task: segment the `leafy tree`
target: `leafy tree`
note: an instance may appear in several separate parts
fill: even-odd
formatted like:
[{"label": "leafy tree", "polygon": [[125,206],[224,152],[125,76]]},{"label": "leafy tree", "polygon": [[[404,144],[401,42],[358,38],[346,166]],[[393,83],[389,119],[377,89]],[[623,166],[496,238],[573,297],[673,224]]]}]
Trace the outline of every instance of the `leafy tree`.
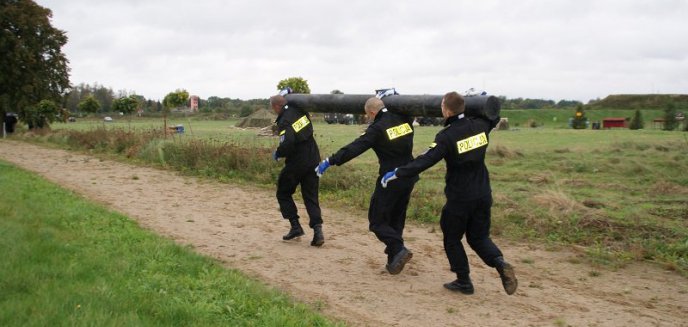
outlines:
[{"label": "leafy tree", "polygon": [[629,125],[629,129],[634,130],[636,130],[643,129],[644,125],[644,122],[641,113],[639,109],[636,109],[635,113]]},{"label": "leafy tree", "polygon": [[676,118],[676,111],[675,104],[672,102],[668,102],[664,111],[664,123],[663,130],[670,131],[671,131],[677,128],[678,124],[678,122]]},{"label": "leafy tree", "polygon": [[99,102],[96,100],[94,96],[88,96],[78,104],[78,107],[79,111],[89,113],[95,113],[99,110],[101,106]]},{"label": "leafy tree", "polygon": [[127,116],[128,126],[131,131],[131,114],[136,110],[139,105],[139,100],[136,95],[132,94],[132,95],[119,98],[113,101],[113,106],[112,104],[113,111],[117,111],[121,112]]},{"label": "leafy tree", "polygon": [[586,129],[587,127],[587,123],[588,119],[585,116],[584,110],[582,105],[577,105],[575,114],[573,118],[572,127],[575,129]]},{"label": "leafy tree", "polygon": [[167,116],[172,108],[178,108],[184,106],[188,102],[189,94],[186,90],[182,89],[178,89],[173,92],[168,93],[163,100],[163,112],[164,128],[164,132],[165,138],[167,135]]},{"label": "leafy tree", "polygon": [[163,101],[163,105],[167,113],[170,109],[182,107],[188,103],[189,94],[186,90],[182,89],[178,89],[173,92],[168,93],[165,97]]},{"label": "leafy tree", "polygon": [[138,100],[135,94],[130,96],[124,97],[114,100],[112,107],[113,111],[121,112],[125,114],[125,115],[129,115],[133,113],[137,109],[138,105]]},{"label": "leafy tree", "polygon": [[69,89],[69,72],[68,61],[61,48],[67,43],[67,37],[64,31],[54,28],[49,21],[52,16],[51,10],[43,7],[30,0],[16,0],[10,1],[2,0],[0,6],[0,117],[4,117],[7,111],[17,111],[21,120],[28,121],[34,119],[34,111],[41,100],[50,100],[54,103],[61,103],[61,97]]},{"label": "leafy tree", "polygon": [[26,107],[24,110],[24,120],[28,125],[29,129],[39,128],[37,129],[45,128],[49,127],[49,124],[57,120],[58,114],[62,113],[61,112],[58,107],[53,101],[49,100],[41,100],[37,105]]},{"label": "leafy tree", "polygon": [[330,94],[344,94],[343,92],[338,89],[335,89],[331,91]]},{"label": "leafy tree", "polygon": [[310,94],[311,91],[308,85],[307,81],[300,77],[291,77],[280,81],[277,85],[277,90],[281,90],[287,87],[290,87],[294,93]]}]

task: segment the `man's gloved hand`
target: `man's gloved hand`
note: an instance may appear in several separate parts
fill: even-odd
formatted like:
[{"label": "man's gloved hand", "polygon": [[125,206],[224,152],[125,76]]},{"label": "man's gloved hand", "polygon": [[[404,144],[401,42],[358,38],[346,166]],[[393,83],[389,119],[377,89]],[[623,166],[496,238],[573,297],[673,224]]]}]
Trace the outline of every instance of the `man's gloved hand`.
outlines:
[{"label": "man's gloved hand", "polygon": [[396,170],[398,169],[393,170],[395,171],[390,171],[388,172],[382,177],[381,182],[382,187],[385,188],[387,187],[387,183],[398,178],[396,174]]},{"label": "man's gloved hand", "polygon": [[277,151],[274,151],[272,154],[272,156],[273,160],[278,161],[279,159],[279,157],[277,155]]},{"label": "man's gloved hand", "polygon": [[321,162],[315,169],[315,171],[318,177],[321,177],[330,166],[329,159],[330,158],[327,158]]},{"label": "man's gloved hand", "polygon": [[283,96],[288,95],[286,94],[290,94],[294,91],[289,87],[285,87],[279,91],[278,95]]}]

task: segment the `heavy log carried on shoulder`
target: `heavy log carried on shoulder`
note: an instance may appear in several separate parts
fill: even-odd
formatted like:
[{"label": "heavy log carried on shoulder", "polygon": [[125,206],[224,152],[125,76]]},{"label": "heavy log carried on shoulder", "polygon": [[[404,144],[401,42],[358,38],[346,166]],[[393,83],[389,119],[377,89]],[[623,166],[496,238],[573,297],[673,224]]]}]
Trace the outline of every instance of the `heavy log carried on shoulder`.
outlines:
[{"label": "heavy log carried on shoulder", "polygon": [[[308,112],[331,113],[362,114],[364,110],[364,105],[367,99],[376,96],[372,94],[301,94],[292,93],[285,95],[288,105],[296,107]],[[381,98],[388,110],[405,115],[419,117],[442,117],[441,108],[442,95],[391,95]],[[501,106],[498,98],[494,96],[481,95],[464,96],[467,116],[476,117],[482,116],[491,119],[499,117]]]}]

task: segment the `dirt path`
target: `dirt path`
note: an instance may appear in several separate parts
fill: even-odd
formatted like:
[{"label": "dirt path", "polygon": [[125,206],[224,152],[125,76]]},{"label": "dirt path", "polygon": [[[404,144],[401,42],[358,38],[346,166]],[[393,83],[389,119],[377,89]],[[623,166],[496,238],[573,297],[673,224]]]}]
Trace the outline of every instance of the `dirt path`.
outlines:
[{"label": "dirt path", "polygon": [[577,263],[577,253],[549,252],[522,244],[513,244],[497,239],[508,260],[515,264],[520,286],[515,296],[507,296],[503,291],[497,274],[469,251],[476,294],[465,296],[444,290],[441,284],[452,279],[442,248],[441,233],[430,226],[408,224],[406,235],[407,245],[414,253],[413,259],[400,275],[392,276],[384,271],[383,245],[367,230],[366,213],[339,211],[323,208],[326,243],[321,249],[308,246],[312,232],[298,242],[282,242],[281,237],[289,225],[281,219],[273,193],[249,187],[223,184],[180,176],[172,172],[130,165],[61,150],[49,149],[14,141],[0,140],[0,157],[137,220],[143,226],[184,244],[191,244],[198,252],[220,259],[229,267],[241,270],[304,301],[321,307],[325,314],[345,320],[352,325],[375,326],[688,326],[688,283],[685,278],[646,264],[633,265],[618,271],[611,271]]}]

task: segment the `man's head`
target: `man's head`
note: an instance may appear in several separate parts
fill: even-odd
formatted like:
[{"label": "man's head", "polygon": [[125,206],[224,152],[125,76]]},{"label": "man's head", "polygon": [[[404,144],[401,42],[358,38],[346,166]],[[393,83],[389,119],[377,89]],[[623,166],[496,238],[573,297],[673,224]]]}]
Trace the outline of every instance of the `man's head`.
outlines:
[{"label": "man's head", "polygon": [[287,101],[285,97],[280,95],[275,95],[271,97],[270,96],[269,102],[270,100],[270,105],[272,109],[275,113],[279,115],[282,112],[283,108],[287,103]]},{"label": "man's head", "polygon": [[446,118],[457,115],[463,113],[465,109],[465,105],[464,98],[458,93],[453,91],[445,94],[442,100],[441,106],[443,117]]},{"label": "man's head", "polygon": [[385,106],[382,100],[376,97],[372,97],[367,100],[364,107],[366,115],[369,121],[373,121],[375,117],[380,110],[385,107]]}]

